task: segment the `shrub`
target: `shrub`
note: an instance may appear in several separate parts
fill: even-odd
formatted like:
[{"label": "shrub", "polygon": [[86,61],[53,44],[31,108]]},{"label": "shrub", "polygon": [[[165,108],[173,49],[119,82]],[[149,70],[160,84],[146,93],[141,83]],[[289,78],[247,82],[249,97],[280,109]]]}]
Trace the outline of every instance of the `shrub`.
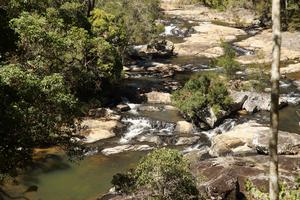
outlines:
[{"label": "shrub", "polygon": [[178,107],[188,118],[193,119],[198,111],[210,106],[210,107],[214,108],[215,113],[217,113],[221,110],[227,110],[232,101],[225,84],[216,76],[205,74],[204,75],[198,74],[190,79],[183,88],[173,93],[172,100],[176,107]]},{"label": "shrub", "polygon": [[114,178],[113,183],[119,191],[133,191],[133,193],[138,192],[138,190],[143,189],[149,190],[151,194],[147,196],[147,199],[174,200],[194,200],[198,199],[198,191],[196,187],[196,184],[194,179],[188,170],[188,165],[183,156],[178,150],[175,150],[163,148],[162,149],[158,149],[150,153],[144,158],[140,162],[135,170],[131,173],[124,175],[117,174]]},{"label": "shrub", "polygon": [[221,41],[221,47],[222,47],[224,51],[224,55],[216,59],[214,62],[215,65],[219,66],[224,68],[226,76],[230,78],[233,78],[238,70],[240,70],[240,65],[236,60],[235,62],[236,55],[235,50],[227,43],[223,41]]}]

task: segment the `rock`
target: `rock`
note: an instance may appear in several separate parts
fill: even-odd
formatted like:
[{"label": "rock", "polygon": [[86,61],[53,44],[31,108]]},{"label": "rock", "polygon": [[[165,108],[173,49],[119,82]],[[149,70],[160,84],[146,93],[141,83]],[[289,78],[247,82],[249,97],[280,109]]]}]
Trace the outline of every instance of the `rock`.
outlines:
[{"label": "rock", "polygon": [[212,145],[210,149],[210,155],[216,157],[230,155],[234,154],[233,153],[233,149],[237,148],[238,147],[243,146],[245,145],[245,141],[243,141],[237,137],[227,135],[227,134],[216,135],[212,140]]},{"label": "rock", "polygon": [[209,152],[209,148],[206,146],[204,147],[203,148],[190,151],[185,154],[184,153],[184,157],[190,161],[191,162],[197,163],[199,161],[204,160],[212,157],[210,156]]},{"label": "rock", "polygon": [[175,144],[176,146],[187,145],[192,145],[197,143],[200,139],[200,137],[198,136],[194,136],[192,137],[179,137],[176,143]]},{"label": "rock", "polygon": [[[270,111],[271,105],[271,95],[268,93],[247,92],[239,92],[235,91],[231,93],[232,100],[236,103],[232,106],[234,110],[238,110],[241,108],[245,110],[250,113],[253,113],[259,111]],[[287,98],[280,98],[280,107],[283,107],[288,104]],[[239,106],[242,105],[242,107]]]},{"label": "rock", "polygon": [[[215,128],[218,125],[228,116],[231,114],[231,110],[226,111],[222,110],[218,111],[218,113],[214,113],[216,112],[210,107],[208,107],[201,110],[200,110],[196,113],[197,117],[200,121],[196,121],[195,123],[199,125],[199,127],[203,128],[207,127],[209,129]],[[201,124],[201,122],[204,123],[205,124]]]},{"label": "rock", "polygon": [[137,141],[142,142],[146,142],[153,143],[157,145],[161,145],[162,143],[162,142],[159,136],[147,135],[141,135],[143,136],[138,136],[136,139]]},{"label": "rock", "polygon": [[[271,63],[272,59],[272,40],[269,39],[272,37],[272,32],[269,28],[269,30],[265,30],[256,35],[249,38],[245,40],[235,43],[235,45],[239,46],[246,49],[253,50],[257,53],[254,55],[247,55],[241,56],[237,59],[240,63],[244,64],[259,63]],[[283,61],[298,59],[300,56],[300,36],[298,32],[293,33],[289,32],[282,32],[281,62]]]},{"label": "rock", "polygon": [[112,119],[118,118],[117,113],[114,111],[110,109],[106,108],[98,108],[94,109],[90,109],[88,113],[89,117],[97,118],[101,118]]},{"label": "rock", "polygon": [[186,6],[182,6],[182,4],[178,4],[178,1],[170,0],[162,0],[162,7],[167,15],[178,17],[182,19],[196,21],[213,21],[211,22],[217,21],[238,26],[242,23],[246,26],[249,26],[256,23],[256,16],[254,12],[250,9],[241,9],[243,8],[235,9],[231,9],[224,11],[215,10],[199,4],[190,5]]},{"label": "rock", "polygon": [[147,93],[145,94],[148,103],[153,103],[170,104],[171,102],[171,95],[170,93],[166,93],[162,92],[153,91],[149,93]]},{"label": "rock", "polygon": [[[247,153],[254,153],[254,150],[259,153],[268,154],[268,138],[270,134],[270,128],[265,125],[260,124],[254,121],[249,121],[242,124],[237,125],[231,130],[220,135],[214,136],[212,139],[212,144],[210,152],[212,156],[219,156],[240,154]],[[290,155],[299,154],[300,152],[300,135],[298,134],[279,131],[278,154]]]},{"label": "rock", "polygon": [[211,181],[206,187],[207,193],[211,199],[222,199],[239,200],[240,198],[239,199],[240,188],[237,176],[232,170],[224,170],[220,175],[212,180]]},{"label": "rock", "polygon": [[[300,154],[300,135],[298,134],[280,131],[279,130],[278,139],[278,154],[287,155],[293,155]],[[269,144],[270,130],[266,130],[266,131],[259,132],[254,135],[253,145],[259,153],[268,154],[269,152]]]},{"label": "rock", "polygon": [[116,136],[116,132],[123,128],[122,124],[116,120],[111,120],[93,119],[84,119],[81,124],[81,125],[84,129],[80,133],[86,137],[83,141],[85,143],[93,143],[100,140],[111,138]]},{"label": "rock", "polygon": [[232,91],[230,94],[230,96],[232,99],[234,103],[233,102],[232,109],[235,111],[241,110],[245,102],[248,98],[248,94],[246,93]]},{"label": "rock", "polygon": [[115,107],[121,112],[125,112],[130,110],[131,108],[130,109],[129,105],[125,104],[120,104]]},{"label": "rock", "polygon": [[176,125],[175,132],[181,133],[184,134],[189,134],[193,132],[193,124],[186,121],[178,121]]},{"label": "rock", "polygon": [[[231,157],[224,157],[199,160],[198,158],[188,157],[191,164],[190,168],[193,175],[197,181],[199,192],[210,199],[244,199],[242,194],[247,195],[245,188],[245,184],[246,180],[251,180],[256,188],[258,188],[263,191],[268,191],[269,177],[268,173],[269,167],[269,156],[261,155],[252,155],[254,156]],[[300,171],[299,167],[300,157],[299,156],[279,156],[279,175],[281,181],[285,181],[289,185],[294,185],[296,179]]]},{"label": "rock", "polygon": [[173,106],[169,105],[165,105],[164,108],[166,110],[175,111],[179,111],[179,109]]},{"label": "rock", "polygon": [[220,56],[224,54],[223,50],[220,46],[221,38],[227,42],[235,40],[238,36],[242,35],[246,35],[246,32],[240,29],[228,27],[217,25],[210,23],[202,23],[198,26],[194,27],[197,33],[193,34],[189,38],[185,38],[185,41],[182,43],[175,44],[175,49],[176,53],[180,56],[205,56],[211,58],[215,58]]},{"label": "rock", "polygon": [[146,112],[144,111],[149,112],[158,112],[162,110],[158,107],[152,106],[141,106],[136,110],[141,111],[142,111]]},{"label": "rock", "polygon": [[147,151],[153,149],[153,147],[151,147],[148,145],[120,145],[122,146],[118,146],[110,148],[108,148],[104,149],[100,152],[107,156],[110,155],[117,154],[128,151]]}]

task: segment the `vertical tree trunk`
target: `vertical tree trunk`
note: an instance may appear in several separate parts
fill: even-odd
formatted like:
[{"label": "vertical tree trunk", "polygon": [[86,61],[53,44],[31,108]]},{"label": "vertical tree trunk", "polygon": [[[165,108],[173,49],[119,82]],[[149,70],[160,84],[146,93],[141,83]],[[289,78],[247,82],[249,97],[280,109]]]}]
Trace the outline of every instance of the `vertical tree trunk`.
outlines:
[{"label": "vertical tree trunk", "polygon": [[278,135],[279,113],[279,85],[280,73],[279,69],[280,61],[281,40],[280,9],[280,0],[272,0],[272,9],[273,31],[273,38],[272,36],[273,44],[273,50],[272,54],[273,60],[272,59],[271,81],[272,85],[271,100],[271,135],[269,143],[270,161],[270,180],[269,184],[270,188],[270,200],[278,200],[279,198],[278,170],[278,157],[277,153]]}]

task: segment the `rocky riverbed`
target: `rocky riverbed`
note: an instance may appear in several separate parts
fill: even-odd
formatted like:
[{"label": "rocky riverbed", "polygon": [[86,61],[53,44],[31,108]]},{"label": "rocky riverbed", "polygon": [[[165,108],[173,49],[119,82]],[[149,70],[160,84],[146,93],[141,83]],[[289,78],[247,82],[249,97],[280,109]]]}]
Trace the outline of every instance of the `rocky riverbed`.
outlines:
[{"label": "rocky riverbed", "polygon": [[[99,108],[91,109],[82,121],[83,129],[81,133],[86,138],[82,141],[92,148],[84,162],[87,176],[89,180],[98,174],[102,176],[97,178],[98,183],[91,181],[94,191],[89,190],[89,181],[85,179],[83,187],[79,179],[77,184],[71,177],[80,174],[83,178],[82,168],[72,164],[67,164],[65,159],[59,161],[59,155],[54,161],[46,158],[45,163],[54,165],[46,176],[40,169],[30,171],[34,181],[29,178],[23,181],[25,185],[36,184],[41,188],[36,194],[29,194],[32,199],[42,198],[46,193],[45,186],[51,185],[51,197],[57,200],[61,185],[57,188],[52,177],[68,180],[64,189],[65,193],[76,191],[81,191],[80,196],[72,195],[71,199],[95,199],[96,192],[100,196],[109,190],[110,185],[111,173],[124,170],[135,166],[139,157],[155,148],[166,146],[182,150],[191,163],[191,170],[198,182],[199,191],[205,191],[216,199],[225,199],[229,194],[241,195],[245,190],[243,184],[246,179],[252,180],[254,184],[261,188],[267,188],[267,177],[268,157],[267,142],[269,130],[268,121],[270,106],[270,96],[268,87],[262,92],[231,89],[231,95],[236,105],[231,113],[225,116],[206,131],[185,120],[178,109],[173,106],[171,100],[172,92],[179,88],[195,73],[207,72],[222,73],[222,69],[217,66],[209,66],[210,60],[224,54],[220,46],[221,40],[228,42],[236,49],[238,56],[237,61],[243,64],[264,63],[270,63],[271,42],[270,30],[263,30],[256,26],[252,29],[241,28],[241,23],[246,27],[256,25],[255,15],[248,11],[239,10],[234,14],[213,11],[202,6],[188,6],[179,9],[171,5],[169,1],[164,1],[163,8],[168,16],[164,23],[168,30],[161,36],[174,41],[157,43],[149,48],[145,45],[133,47],[131,54],[135,57],[128,65],[124,66],[125,78],[122,85],[115,91],[118,101],[105,108]],[[298,78],[289,78],[289,74],[299,72],[300,45],[298,45],[299,33],[283,33],[283,61],[288,61],[288,65],[281,69],[286,78],[281,81],[282,95],[280,101],[282,107],[281,128],[279,139],[280,167],[281,178],[291,182],[300,171],[300,138],[299,121],[296,111],[300,102],[300,86]],[[248,77],[246,66],[238,75],[242,82]],[[114,195],[105,199],[125,199],[130,197]],[[182,24],[186,24],[186,29],[179,27],[172,19]],[[106,182],[98,189],[93,186]],[[97,170],[96,165],[102,166],[101,171]],[[104,175],[111,169],[109,176]],[[236,15],[241,16],[237,21]],[[259,69],[265,65],[258,65]],[[64,172],[69,177],[64,177]]]}]

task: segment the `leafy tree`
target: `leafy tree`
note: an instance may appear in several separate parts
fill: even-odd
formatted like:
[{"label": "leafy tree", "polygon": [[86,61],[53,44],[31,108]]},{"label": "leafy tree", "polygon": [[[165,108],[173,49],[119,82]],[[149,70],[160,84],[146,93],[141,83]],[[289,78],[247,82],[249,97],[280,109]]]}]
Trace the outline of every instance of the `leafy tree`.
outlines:
[{"label": "leafy tree", "polygon": [[82,97],[89,96],[95,93],[101,89],[101,83],[104,81],[115,81],[120,77],[122,66],[119,54],[112,44],[111,44],[103,37],[92,35],[85,29],[75,26],[66,27],[62,18],[59,18],[59,12],[53,8],[49,8],[45,15],[33,14],[26,12],[22,13],[20,17],[12,20],[11,23],[14,30],[18,33],[19,37],[18,45],[21,51],[20,62],[24,65],[27,70],[31,70],[40,76],[49,75],[53,73],[60,73],[65,79],[68,85],[77,96]]},{"label": "leafy tree", "polygon": [[141,44],[146,43],[152,39],[157,33],[157,28],[155,22],[159,15],[160,5],[160,0],[130,0],[132,1],[124,0],[112,0],[114,1],[99,0],[97,6],[103,9],[107,12],[112,14],[118,18],[125,28],[127,35],[129,44]]},{"label": "leafy tree", "polygon": [[23,71],[18,65],[8,65],[0,67],[0,134],[1,138],[0,145],[0,174],[15,175],[18,169],[24,168],[31,160],[32,152],[34,148],[50,145],[58,145],[70,150],[70,153],[79,150],[75,134],[77,130],[78,126],[75,119],[77,115],[77,100],[69,92],[64,83],[63,77],[58,74],[47,76],[41,79],[37,76],[29,72]]}]

